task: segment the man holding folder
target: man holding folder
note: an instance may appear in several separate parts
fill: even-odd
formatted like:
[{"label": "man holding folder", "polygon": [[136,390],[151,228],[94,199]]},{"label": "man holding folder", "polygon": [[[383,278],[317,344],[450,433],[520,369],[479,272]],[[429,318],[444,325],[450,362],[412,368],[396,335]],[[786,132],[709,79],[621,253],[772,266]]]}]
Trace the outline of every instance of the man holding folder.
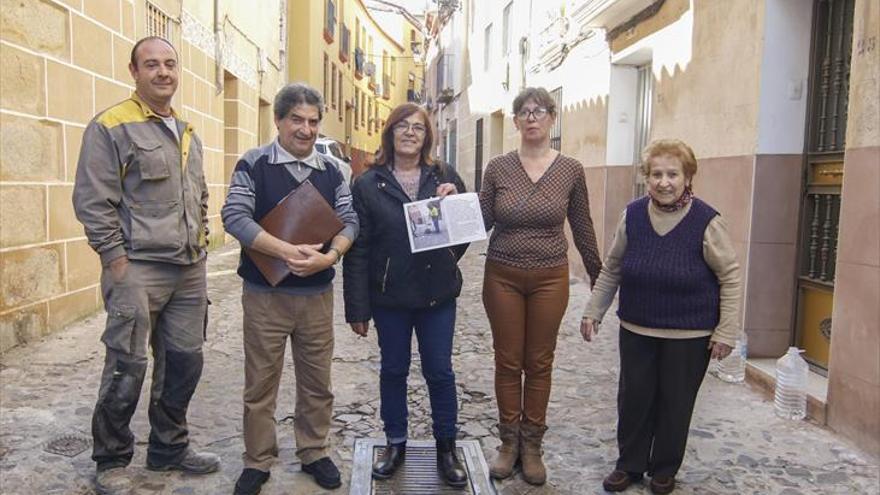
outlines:
[{"label": "man holding folder", "polygon": [[[236,484],[235,494],[258,493],[278,455],[274,415],[286,343],[290,339],[296,378],[296,400],[294,426],[298,456],[305,471],[323,488],[332,489],[341,485],[339,472],[327,452],[333,400],[330,369],[333,351],[333,266],[349,248],[358,233],[358,218],[352,206],[348,184],[334,162],[315,150],[324,104],[321,94],[304,83],[286,85],[276,96],[273,110],[279,137],[272,143],[247,151],[236,165],[222,213],[225,230],[239,240],[243,248],[238,273],[243,279],[244,346],[245,354],[244,425],[245,450],[244,469]],[[317,190],[341,222],[342,230],[312,244],[292,244],[271,234],[276,231],[266,218],[276,207],[313,208],[314,202],[290,205],[302,185]],[[265,266],[254,261],[265,255],[284,261],[291,275],[282,278],[266,276]],[[327,225],[307,225],[305,229],[324,230]]]}]

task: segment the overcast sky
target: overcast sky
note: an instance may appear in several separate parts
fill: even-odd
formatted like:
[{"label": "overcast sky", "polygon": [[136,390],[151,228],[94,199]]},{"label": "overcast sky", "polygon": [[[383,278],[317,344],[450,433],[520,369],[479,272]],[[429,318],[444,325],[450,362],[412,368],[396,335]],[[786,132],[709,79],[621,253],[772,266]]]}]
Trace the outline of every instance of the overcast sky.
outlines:
[{"label": "overcast sky", "polygon": [[415,14],[421,13],[425,11],[427,5],[428,7],[433,6],[434,1],[430,0],[388,0],[403,7],[404,7],[412,13]]}]

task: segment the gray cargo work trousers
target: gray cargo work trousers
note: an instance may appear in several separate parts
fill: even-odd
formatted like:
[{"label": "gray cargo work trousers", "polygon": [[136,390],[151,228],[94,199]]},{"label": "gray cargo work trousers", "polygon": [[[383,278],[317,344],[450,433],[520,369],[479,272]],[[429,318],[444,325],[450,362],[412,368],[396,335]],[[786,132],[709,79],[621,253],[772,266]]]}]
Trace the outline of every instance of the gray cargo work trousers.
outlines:
[{"label": "gray cargo work trousers", "polygon": [[148,414],[151,428],[149,438],[148,459],[151,464],[161,465],[175,462],[184,455],[189,442],[186,416],[188,405],[200,378],[203,365],[202,348],[206,326],[207,300],[205,259],[190,265],[177,265],[159,262],[131,260],[121,280],[114,280],[109,267],[104,267],[101,278],[101,287],[107,315],[106,327],[102,339],[106,347],[106,355],[99,393],[92,420],[92,430],[94,441],[93,458],[99,470],[128,465],[133,457],[134,439],[129,423],[137,406],[146,372],[148,343],[152,351],[154,362]]}]

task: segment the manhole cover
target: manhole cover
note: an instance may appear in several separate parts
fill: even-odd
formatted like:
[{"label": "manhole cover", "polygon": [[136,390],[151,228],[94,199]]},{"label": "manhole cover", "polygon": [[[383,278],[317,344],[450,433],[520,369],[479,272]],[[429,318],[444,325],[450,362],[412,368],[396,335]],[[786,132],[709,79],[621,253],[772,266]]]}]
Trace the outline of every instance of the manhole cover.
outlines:
[{"label": "manhole cover", "polygon": [[350,495],[433,495],[456,494],[494,495],[496,491],[488,475],[488,468],[478,441],[472,440],[462,440],[457,442],[458,455],[468,471],[469,483],[466,487],[459,489],[449,487],[440,479],[436,469],[436,451],[434,441],[408,441],[405,460],[393,477],[387,480],[373,480],[371,476],[371,464],[381,455],[385,445],[385,439],[366,438],[356,440],[350,491]]},{"label": "manhole cover", "polygon": [[91,440],[82,436],[76,435],[61,435],[50,440],[44,447],[44,451],[55,454],[62,455],[68,457],[74,457],[86,450],[91,446]]}]

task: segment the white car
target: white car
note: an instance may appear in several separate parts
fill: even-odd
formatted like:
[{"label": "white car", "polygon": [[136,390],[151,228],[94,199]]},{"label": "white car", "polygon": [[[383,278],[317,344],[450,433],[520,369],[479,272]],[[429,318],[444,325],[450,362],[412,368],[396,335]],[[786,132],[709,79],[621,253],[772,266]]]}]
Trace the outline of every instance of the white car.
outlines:
[{"label": "white car", "polygon": [[330,157],[338,167],[342,173],[347,183],[350,183],[352,172],[351,167],[342,151],[340,143],[332,139],[323,137],[317,139],[315,146],[318,152]]}]

